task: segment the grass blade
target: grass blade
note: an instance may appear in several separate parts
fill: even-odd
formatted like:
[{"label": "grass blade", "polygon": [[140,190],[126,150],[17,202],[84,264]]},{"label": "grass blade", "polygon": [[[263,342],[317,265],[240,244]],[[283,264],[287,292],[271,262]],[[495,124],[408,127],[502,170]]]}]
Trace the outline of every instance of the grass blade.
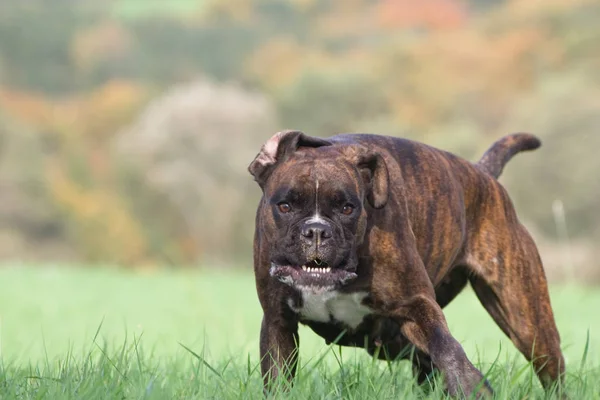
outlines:
[{"label": "grass blade", "polygon": [[587,331],[585,344],[584,348],[584,352],[582,358],[580,366],[580,370],[583,370],[585,365],[586,364],[589,350],[590,338],[590,331],[588,327]]},{"label": "grass blade", "polygon": [[181,346],[204,365],[212,372],[222,380],[223,380],[223,376],[214,368],[202,357],[198,354],[180,342],[177,343]]}]

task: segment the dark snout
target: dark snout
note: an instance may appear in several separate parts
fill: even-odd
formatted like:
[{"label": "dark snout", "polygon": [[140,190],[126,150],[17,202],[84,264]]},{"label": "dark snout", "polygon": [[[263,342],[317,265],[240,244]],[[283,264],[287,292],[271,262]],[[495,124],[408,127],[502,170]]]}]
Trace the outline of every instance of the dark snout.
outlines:
[{"label": "dark snout", "polygon": [[314,217],[304,221],[301,225],[299,239],[303,253],[307,261],[319,260],[331,264],[336,257],[336,232],[332,223],[323,218],[314,218]]},{"label": "dark snout", "polygon": [[301,239],[311,245],[318,246],[325,244],[328,240],[332,238],[333,234],[333,230],[330,224],[325,221],[321,222],[322,221],[314,222],[309,221],[303,224],[301,231]]},{"label": "dark snout", "polygon": [[287,230],[285,237],[273,242],[274,247],[272,251],[270,275],[291,286],[314,287],[336,287],[343,285],[356,278],[356,272],[357,259],[353,252],[353,242],[345,237],[353,238],[353,235],[346,235],[341,226],[337,225],[334,221],[326,217],[321,217],[317,214],[313,217],[301,219]]}]

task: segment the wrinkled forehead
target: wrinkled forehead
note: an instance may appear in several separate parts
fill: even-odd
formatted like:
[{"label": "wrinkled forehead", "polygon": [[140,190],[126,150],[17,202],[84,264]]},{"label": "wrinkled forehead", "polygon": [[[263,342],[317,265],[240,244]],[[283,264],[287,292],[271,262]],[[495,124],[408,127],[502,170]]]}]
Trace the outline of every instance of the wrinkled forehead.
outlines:
[{"label": "wrinkled forehead", "polygon": [[360,191],[358,172],[348,164],[338,159],[329,160],[323,159],[299,158],[293,157],[274,171],[272,182],[277,182],[277,186],[281,189],[286,188],[309,195],[314,195],[318,190],[319,196],[323,196],[334,195],[340,192],[348,192],[358,194]]}]

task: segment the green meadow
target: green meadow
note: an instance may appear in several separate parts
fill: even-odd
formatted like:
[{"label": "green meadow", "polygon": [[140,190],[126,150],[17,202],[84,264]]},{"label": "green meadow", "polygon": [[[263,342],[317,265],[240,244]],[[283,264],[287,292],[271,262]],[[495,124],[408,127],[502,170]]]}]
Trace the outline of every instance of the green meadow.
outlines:
[{"label": "green meadow", "polygon": [[[250,399],[262,397],[262,385],[258,364],[258,338],[261,316],[251,271],[177,270],[156,270],[136,272],[112,268],[73,268],[54,266],[5,265],[0,268],[0,399],[22,398],[27,399],[191,399]],[[300,368],[295,386],[276,392],[274,398],[307,399],[319,398],[330,399],[444,398],[438,380],[418,387],[412,378],[409,363],[373,361],[364,350],[328,346],[307,328],[301,327]],[[471,360],[487,375],[499,398],[544,398],[553,396],[544,393],[529,366],[486,313],[472,292],[467,290],[445,309],[451,331],[464,347]],[[600,398],[600,289],[564,285],[550,287],[568,370],[564,391],[573,399]]]}]

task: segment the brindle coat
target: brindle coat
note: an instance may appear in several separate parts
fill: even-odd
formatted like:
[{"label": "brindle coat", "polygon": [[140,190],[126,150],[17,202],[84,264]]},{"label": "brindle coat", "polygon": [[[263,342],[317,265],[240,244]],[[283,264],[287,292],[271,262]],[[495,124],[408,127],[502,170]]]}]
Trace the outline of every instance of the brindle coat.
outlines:
[{"label": "brindle coat", "polygon": [[[467,358],[463,349],[450,333],[442,310],[469,282],[483,305],[499,326],[526,358],[532,361],[541,382],[547,388],[563,378],[564,364],[542,264],[533,240],[519,221],[507,192],[497,180],[505,164],[515,153],[540,147],[539,139],[527,134],[510,135],[496,142],[478,163],[471,163],[452,154],[410,140],[366,134],[346,134],[323,139],[308,136],[296,131],[285,131],[275,135],[265,144],[248,169],[264,191],[257,211],[254,250],[254,266],[258,296],[264,313],[260,335],[261,365],[266,387],[280,373],[292,379],[296,370],[299,322],[306,324],[329,343],[337,339],[339,345],[364,347],[381,358],[401,358],[411,354],[416,376],[421,382],[436,368],[442,371],[449,394],[490,393],[491,389],[480,373]],[[313,257],[296,248],[297,238],[288,232],[298,220],[304,221],[309,214],[302,215],[292,221],[277,211],[274,200],[283,188],[298,187],[302,193],[310,190],[313,180],[321,181],[321,204],[325,209],[334,200],[340,185],[348,196],[356,196],[361,204],[356,216],[351,220],[337,221],[333,208],[321,211],[335,228],[333,234],[339,236],[336,253],[330,255],[332,265],[343,259],[357,278],[337,288],[342,293],[367,292],[362,303],[372,311],[355,330],[336,321],[324,322],[305,320],[292,307],[302,305],[303,298],[295,288],[272,277],[269,268],[281,257],[299,257],[298,265]]]}]

